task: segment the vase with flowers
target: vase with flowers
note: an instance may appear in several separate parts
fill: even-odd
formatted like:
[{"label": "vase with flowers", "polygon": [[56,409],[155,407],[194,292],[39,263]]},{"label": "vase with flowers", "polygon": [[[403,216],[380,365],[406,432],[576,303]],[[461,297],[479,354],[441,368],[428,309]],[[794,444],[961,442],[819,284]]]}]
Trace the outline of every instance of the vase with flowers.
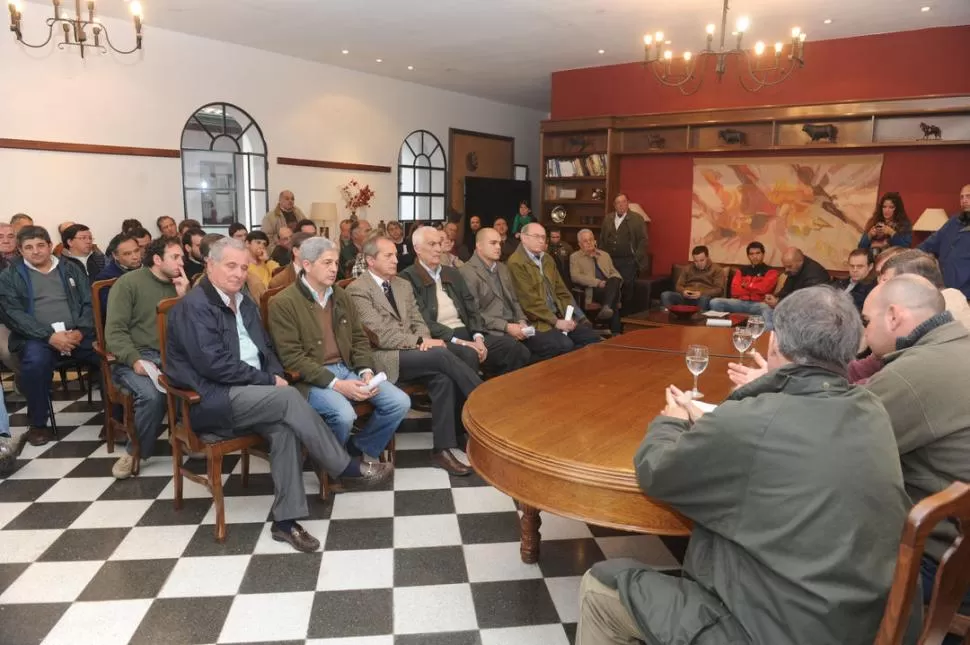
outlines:
[{"label": "vase with flowers", "polygon": [[344,200],[345,206],[350,212],[352,221],[357,219],[357,212],[359,209],[369,207],[375,195],[374,191],[366,184],[362,185],[356,179],[352,179],[347,184],[339,186],[340,192]]}]

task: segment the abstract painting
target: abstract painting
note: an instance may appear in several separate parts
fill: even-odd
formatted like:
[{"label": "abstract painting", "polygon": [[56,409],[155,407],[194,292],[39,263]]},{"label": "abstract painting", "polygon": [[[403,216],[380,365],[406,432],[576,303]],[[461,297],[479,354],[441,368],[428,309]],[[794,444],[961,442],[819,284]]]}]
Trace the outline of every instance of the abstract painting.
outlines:
[{"label": "abstract painting", "polygon": [[843,270],[849,252],[856,248],[866,222],[871,215],[877,201],[882,163],[882,155],[852,155],[848,156],[788,157],[731,159],[695,159],[693,179],[691,245],[708,245],[713,261],[728,264],[747,264],[745,249],[749,242],[760,241],[766,248],[765,263],[780,267],[782,254],[786,248],[797,247],[829,269]]}]

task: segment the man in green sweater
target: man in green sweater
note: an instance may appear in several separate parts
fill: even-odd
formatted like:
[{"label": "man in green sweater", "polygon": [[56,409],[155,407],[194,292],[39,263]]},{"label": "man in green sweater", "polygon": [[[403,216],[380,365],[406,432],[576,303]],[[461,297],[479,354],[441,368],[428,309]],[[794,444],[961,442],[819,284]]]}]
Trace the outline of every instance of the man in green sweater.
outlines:
[{"label": "man in green sweater", "polygon": [[[113,377],[118,385],[131,393],[134,400],[135,427],[138,438],[138,451],[141,457],[146,459],[152,455],[166,410],[166,399],[160,387],[156,385],[161,363],[160,346],[156,322],[156,307],[162,299],[184,296],[190,285],[183,271],[183,251],[177,238],[160,238],[151,242],[147,249],[142,268],[127,273],[118,279],[109,293],[105,331],[106,349],[118,359],[113,369]],[[113,465],[112,474],[116,479],[125,479],[131,476],[135,466],[134,447],[130,441],[126,453]]]}]

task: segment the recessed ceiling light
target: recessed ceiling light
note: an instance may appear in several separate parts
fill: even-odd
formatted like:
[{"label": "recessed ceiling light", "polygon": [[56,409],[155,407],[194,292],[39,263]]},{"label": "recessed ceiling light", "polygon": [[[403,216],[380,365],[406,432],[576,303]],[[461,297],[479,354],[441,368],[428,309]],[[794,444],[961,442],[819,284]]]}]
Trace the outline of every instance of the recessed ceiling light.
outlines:
[{"label": "recessed ceiling light", "polygon": [[605,50],[603,49],[599,49],[598,52],[599,55],[605,54]]},{"label": "recessed ceiling light", "polygon": [[832,19],[826,19],[822,22],[827,25],[832,23]]},{"label": "recessed ceiling light", "polygon": [[345,55],[349,54],[349,50],[345,49],[340,52]]},{"label": "recessed ceiling light", "polygon": [[414,66],[410,65],[408,66],[407,67],[408,70],[413,70],[414,68]]},{"label": "recessed ceiling light", "polygon": [[932,7],[927,6],[923,6],[922,8],[921,6],[921,12],[929,12],[931,8]]},{"label": "recessed ceiling light", "polygon": [[381,58],[377,58],[376,61],[377,63],[381,63],[383,62]]}]

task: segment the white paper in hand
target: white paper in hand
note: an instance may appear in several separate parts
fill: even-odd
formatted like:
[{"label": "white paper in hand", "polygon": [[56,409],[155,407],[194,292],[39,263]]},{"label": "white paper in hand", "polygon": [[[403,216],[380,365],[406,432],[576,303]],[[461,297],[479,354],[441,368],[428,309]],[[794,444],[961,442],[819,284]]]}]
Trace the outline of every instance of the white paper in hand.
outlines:
[{"label": "white paper in hand", "polygon": [[[564,318],[566,320],[571,320],[574,312],[574,308],[572,304],[567,306]],[[568,335],[568,332],[562,331],[563,335]]]},{"label": "white paper in hand", "polygon": [[522,330],[523,334],[528,338],[535,337],[536,331],[534,326],[528,325],[530,326],[523,327]]},{"label": "white paper in hand", "polygon": [[154,387],[161,393],[166,393],[165,389],[159,382],[160,371],[156,365],[150,361],[145,360],[138,361],[143,367],[148,376],[152,382]]},{"label": "white paper in hand", "polygon": [[366,390],[372,391],[378,387],[379,385],[387,380],[387,375],[383,372],[381,372],[372,377],[372,379],[364,386]]},{"label": "white paper in hand", "polygon": [[694,406],[695,406],[703,412],[708,413],[714,411],[717,407],[717,405],[700,401],[698,400],[693,400],[692,402]]}]

